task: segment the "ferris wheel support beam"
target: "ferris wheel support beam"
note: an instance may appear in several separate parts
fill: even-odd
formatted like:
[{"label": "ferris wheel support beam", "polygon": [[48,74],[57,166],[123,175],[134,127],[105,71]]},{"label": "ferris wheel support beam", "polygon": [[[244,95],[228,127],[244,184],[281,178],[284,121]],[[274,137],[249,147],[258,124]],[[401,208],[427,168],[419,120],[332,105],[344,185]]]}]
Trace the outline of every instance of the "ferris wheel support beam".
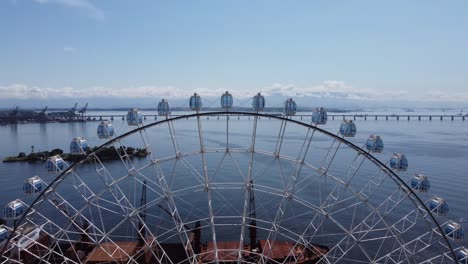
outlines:
[{"label": "ferris wheel support beam", "polygon": [[[219,259],[217,247],[216,233],[214,221],[214,216],[212,204],[212,198],[210,182],[206,161],[205,152],[205,147],[203,137],[202,127],[201,123],[200,116],[197,116],[197,121],[199,140],[200,148],[202,159],[203,172],[204,180],[204,187],[207,194],[208,205],[209,215],[209,223],[211,231],[214,250],[214,259],[215,263],[219,263]],[[228,138],[228,131],[226,131],[227,135]],[[228,142],[227,145],[226,151],[228,148]]]},{"label": "ferris wheel support beam", "polygon": [[[102,163],[100,159],[95,155],[94,159],[96,164],[98,175],[100,175],[102,180],[107,187],[109,191],[118,203],[125,214],[128,218],[134,217],[139,218],[136,220],[140,223],[144,222],[139,213],[137,212],[141,211],[141,208],[136,208],[126,197],[123,192],[120,188],[107,169]],[[157,245],[158,249],[162,251],[163,255],[161,259],[165,257],[169,259],[168,255],[156,239],[154,233],[153,235],[150,229],[146,230],[145,228],[144,233],[148,232],[153,239],[153,242]],[[138,232],[139,236],[142,236],[142,232],[139,227],[134,221],[130,221],[134,229]],[[144,246],[146,246],[142,248],[152,248],[152,246],[148,243],[147,239],[143,239]],[[120,225],[116,225],[114,229],[118,228],[122,224],[128,219],[123,219]],[[100,219],[103,224],[102,215],[99,210],[99,212]],[[152,250],[152,255],[157,259],[159,259],[153,251]],[[133,164],[130,163],[131,167],[134,168]],[[98,196],[98,197],[103,194],[105,190]],[[119,246],[113,242],[112,242],[117,247]],[[126,151],[124,155],[128,156]],[[131,171],[135,172],[135,168]],[[127,257],[131,259],[131,255]],[[112,233],[112,230],[108,232]],[[113,255],[108,255],[111,257]],[[125,151],[122,147],[123,151]],[[124,202],[125,204],[121,203]],[[99,209],[101,208],[97,207]]]},{"label": "ferris wheel support beam", "polygon": [[[286,206],[289,200],[294,196],[296,184],[300,176],[304,163],[306,157],[316,130],[309,127],[302,147],[295,161],[296,165],[295,171],[289,178],[288,184],[285,191],[284,195],[281,201],[274,220],[272,224],[272,228],[268,235],[265,246],[268,251],[273,252],[274,245],[275,241],[278,231],[277,225],[281,222],[284,215],[284,211],[286,210]],[[265,258],[263,256],[262,260],[263,264],[265,262]],[[283,136],[284,134],[285,125],[283,129]]]},{"label": "ferris wheel support beam", "polygon": [[[251,141],[250,150],[250,155],[248,171],[247,176],[244,183],[245,184],[244,199],[244,205],[242,217],[241,233],[240,234],[239,245],[238,258],[237,260],[238,264],[242,263],[242,255],[244,243],[244,239],[246,223],[247,212],[249,207],[250,197],[249,193],[254,191],[253,190],[251,185],[252,181],[252,176],[253,162],[255,146],[258,116],[254,116],[254,121]],[[255,241],[250,241],[251,246],[250,250],[253,250],[252,246],[257,242]],[[251,231],[256,233],[256,230]],[[252,228],[257,228],[255,227],[249,227]],[[253,212],[248,212],[251,213]]]}]

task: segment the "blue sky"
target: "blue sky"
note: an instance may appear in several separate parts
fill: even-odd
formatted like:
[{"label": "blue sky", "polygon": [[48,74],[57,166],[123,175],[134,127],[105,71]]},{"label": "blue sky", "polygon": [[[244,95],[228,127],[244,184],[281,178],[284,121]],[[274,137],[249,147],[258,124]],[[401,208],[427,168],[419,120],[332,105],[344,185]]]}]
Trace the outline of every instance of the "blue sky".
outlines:
[{"label": "blue sky", "polygon": [[330,100],[375,101],[432,102],[448,102],[458,105],[468,105],[468,1],[135,1],[49,0],[0,0],[0,106],[6,107],[14,101],[40,105],[46,100],[64,98],[72,101],[104,96],[117,99],[138,100],[142,98],[185,98],[195,91],[207,96],[214,96],[225,90],[230,90],[240,98],[247,98],[258,91],[272,97],[307,97]]}]

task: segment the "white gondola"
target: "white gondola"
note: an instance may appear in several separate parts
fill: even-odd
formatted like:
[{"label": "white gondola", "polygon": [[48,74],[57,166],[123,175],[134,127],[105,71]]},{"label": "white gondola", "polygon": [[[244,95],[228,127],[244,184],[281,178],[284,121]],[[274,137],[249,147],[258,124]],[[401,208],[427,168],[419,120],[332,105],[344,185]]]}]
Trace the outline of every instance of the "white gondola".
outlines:
[{"label": "white gondola", "polygon": [[7,204],[6,208],[4,210],[4,214],[5,218],[10,219],[16,219],[22,215],[24,211],[24,207],[22,202],[18,199],[16,200],[11,202]]},{"label": "white gondola", "polygon": [[42,181],[37,175],[26,180],[24,184],[23,185],[23,192],[26,194],[35,194],[41,191],[42,191]]},{"label": "white gondola", "polygon": [[457,251],[457,260],[462,264],[468,264],[468,248],[467,250],[464,246]]},{"label": "white gondola", "polygon": [[233,105],[233,98],[231,94],[227,91],[221,96],[221,107],[226,110],[232,107]]},{"label": "white gondola", "polygon": [[408,161],[405,155],[398,153],[394,153],[390,161],[390,167],[395,170],[400,171],[407,171],[408,165]]},{"label": "white gondola", "polygon": [[372,152],[374,152],[378,153],[382,152],[384,145],[383,141],[381,137],[376,135],[370,135],[366,142],[366,149]]},{"label": "white gondola", "polygon": [[48,158],[48,159],[45,163],[45,168],[48,172],[55,173],[61,172],[64,169],[65,165],[65,161],[58,155],[54,156],[52,156]]},{"label": "white gondola", "polygon": [[261,93],[259,93],[253,97],[252,103],[252,107],[255,112],[261,111],[264,110],[265,104],[265,100],[264,96],[261,95]]},{"label": "white gondola", "polygon": [[412,178],[411,183],[411,188],[420,192],[425,192],[429,191],[430,187],[430,182],[428,178],[422,174],[416,173],[414,177]]},{"label": "white gondola", "polygon": [[5,227],[0,226],[0,246],[2,242],[6,241],[8,236],[8,232],[7,229],[3,228]]},{"label": "white gondola", "polygon": [[143,118],[141,113],[138,109],[134,108],[127,113],[127,124],[130,126],[135,126],[142,125],[143,121]]},{"label": "white gondola", "polygon": [[85,155],[86,153],[89,149],[88,144],[86,140],[80,137],[77,137],[73,139],[70,144],[70,154],[73,155]]},{"label": "white gondola", "polygon": [[443,216],[447,215],[449,211],[449,207],[445,199],[438,197],[434,197],[430,200],[429,205],[429,207],[430,211],[438,215]]},{"label": "white gondola", "polygon": [[312,123],[316,124],[317,125],[325,125],[327,122],[327,113],[323,107],[319,107],[315,109],[312,114]]},{"label": "white gondola", "polygon": [[297,110],[297,105],[295,101],[291,98],[290,98],[286,100],[284,104],[284,114],[287,116],[294,116],[296,114]]},{"label": "white gondola", "polygon": [[202,103],[201,98],[197,93],[194,93],[194,95],[190,97],[189,103],[190,107],[191,110],[196,111],[200,111],[202,107]]},{"label": "white gondola", "polygon": [[351,120],[344,120],[342,124],[340,126],[339,133],[344,137],[353,137],[356,135],[357,129],[355,123]]},{"label": "white gondola", "polygon": [[99,138],[109,138],[114,136],[114,128],[111,123],[110,123],[107,121],[103,121],[98,125],[97,130],[97,134]]},{"label": "white gondola", "polygon": [[445,227],[444,230],[445,234],[450,238],[454,239],[455,240],[463,240],[464,236],[464,230],[462,226],[460,224],[453,221],[449,221]]},{"label": "white gondola", "polygon": [[159,102],[157,107],[158,115],[163,116],[168,116],[170,113],[170,108],[167,100],[163,99]]}]

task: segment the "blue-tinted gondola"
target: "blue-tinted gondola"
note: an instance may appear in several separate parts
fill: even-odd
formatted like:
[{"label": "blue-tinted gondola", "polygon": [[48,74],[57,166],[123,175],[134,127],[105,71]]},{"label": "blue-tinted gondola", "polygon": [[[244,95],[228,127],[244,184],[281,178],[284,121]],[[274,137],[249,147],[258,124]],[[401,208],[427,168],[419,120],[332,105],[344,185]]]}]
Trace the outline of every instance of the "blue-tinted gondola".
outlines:
[{"label": "blue-tinted gondola", "polygon": [[408,167],[408,161],[405,155],[398,153],[394,153],[390,161],[390,167],[395,170],[400,171],[406,171]]},{"label": "blue-tinted gondola", "polygon": [[107,121],[103,121],[98,125],[97,130],[97,134],[99,138],[109,138],[114,136],[114,129],[112,125],[112,124]]},{"label": "blue-tinted gondola", "polygon": [[70,144],[70,154],[73,155],[85,155],[89,148],[86,140],[80,137],[77,137],[73,139]]},{"label": "blue-tinted gondola", "polygon": [[189,103],[191,110],[196,111],[200,111],[202,107],[202,103],[201,98],[197,93],[194,93],[194,95],[190,97]]},{"label": "blue-tinted gondola", "polygon": [[0,244],[5,241],[7,240],[8,235],[8,231],[4,228],[0,226]]},{"label": "blue-tinted gondola", "polygon": [[455,240],[463,240],[464,236],[464,230],[462,226],[458,223],[451,221],[449,221],[445,227],[444,230],[445,234],[450,238],[454,239]]},{"label": "blue-tinted gondola", "polygon": [[260,111],[264,110],[265,104],[265,100],[264,96],[261,95],[261,93],[259,93],[253,97],[252,102],[252,106],[253,110],[257,112]]},{"label": "blue-tinted gondola", "polygon": [[24,207],[21,201],[20,200],[16,200],[7,204],[6,209],[5,207],[4,214],[5,218],[11,219],[15,219],[19,217],[23,214],[24,210]]},{"label": "blue-tinted gondola", "polygon": [[142,124],[143,122],[143,117],[140,111],[139,110],[134,108],[127,113],[127,124],[130,126],[137,126]]},{"label": "blue-tinted gondola", "polygon": [[312,123],[316,124],[317,125],[323,125],[327,123],[327,113],[323,107],[319,107],[314,110],[312,114]]},{"label": "blue-tinted gondola", "polygon": [[448,214],[449,210],[449,207],[447,203],[443,198],[438,197],[434,197],[430,200],[429,205],[429,207],[430,211],[438,215],[444,216]]},{"label": "blue-tinted gondola", "polygon": [[24,184],[23,185],[23,192],[26,194],[35,194],[41,191],[42,189],[42,182],[41,180],[37,175],[26,180]]},{"label": "blue-tinted gondola", "polygon": [[378,153],[382,152],[384,145],[383,141],[381,137],[376,135],[372,135],[367,139],[366,144],[366,149],[372,152],[374,152]]},{"label": "blue-tinted gondola", "polygon": [[294,116],[296,114],[297,110],[297,105],[295,101],[291,98],[290,98],[286,100],[284,104],[284,114],[287,116]]},{"label": "blue-tinted gondola", "polygon": [[170,113],[170,108],[167,100],[163,99],[159,102],[157,107],[158,115],[163,116],[168,116]]},{"label": "blue-tinted gondola", "polygon": [[55,173],[60,172],[63,170],[65,166],[65,162],[60,156],[56,155],[56,156],[49,157],[47,161],[45,163],[45,169],[49,172]]},{"label": "blue-tinted gondola", "polygon": [[339,133],[344,137],[354,137],[357,131],[357,129],[355,123],[351,120],[344,120],[340,127]]},{"label": "blue-tinted gondola", "polygon": [[456,255],[459,262],[459,263],[464,264],[468,264],[468,249],[467,249],[464,247],[463,247],[458,250]]},{"label": "blue-tinted gondola", "polygon": [[416,190],[420,192],[425,192],[429,191],[430,187],[430,182],[428,178],[422,174],[416,173],[414,177],[413,177],[411,181],[411,185],[412,189]]},{"label": "blue-tinted gondola", "polygon": [[227,91],[221,96],[221,107],[226,110],[232,107],[233,105],[233,98],[231,94]]}]

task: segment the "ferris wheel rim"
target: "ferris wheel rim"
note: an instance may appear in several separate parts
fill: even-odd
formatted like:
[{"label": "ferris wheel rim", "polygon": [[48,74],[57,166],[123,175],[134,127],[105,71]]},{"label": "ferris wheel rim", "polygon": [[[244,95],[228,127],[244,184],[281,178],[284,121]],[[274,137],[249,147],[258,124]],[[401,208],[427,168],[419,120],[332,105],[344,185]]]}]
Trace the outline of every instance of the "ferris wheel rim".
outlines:
[{"label": "ferris wheel rim", "polygon": [[452,256],[455,263],[459,263],[454,250],[447,236],[438,221],[424,202],[408,184],[402,179],[394,171],[369,152],[346,139],[330,132],[315,125],[307,123],[280,115],[274,115],[255,112],[227,111],[215,111],[213,112],[200,112],[172,117],[166,116],[166,118],[149,124],[139,126],[121,135],[119,135],[98,146],[95,150],[87,154],[77,161],[72,164],[64,170],[45,187],[26,209],[13,227],[12,230],[0,252],[2,256],[13,236],[28,214],[33,208],[49,191],[53,187],[66,177],[77,166],[81,165],[91,157],[106,147],[113,144],[126,137],[133,134],[158,125],[184,119],[214,116],[218,116],[222,115],[227,117],[232,116],[244,116],[263,117],[291,123],[304,127],[308,129],[313,129],[342,143],[349,147],[373,163],[383,171],[402,189],[408,194],[412,203],[418,208],[422,208],[430,218],[444,240]]}]

